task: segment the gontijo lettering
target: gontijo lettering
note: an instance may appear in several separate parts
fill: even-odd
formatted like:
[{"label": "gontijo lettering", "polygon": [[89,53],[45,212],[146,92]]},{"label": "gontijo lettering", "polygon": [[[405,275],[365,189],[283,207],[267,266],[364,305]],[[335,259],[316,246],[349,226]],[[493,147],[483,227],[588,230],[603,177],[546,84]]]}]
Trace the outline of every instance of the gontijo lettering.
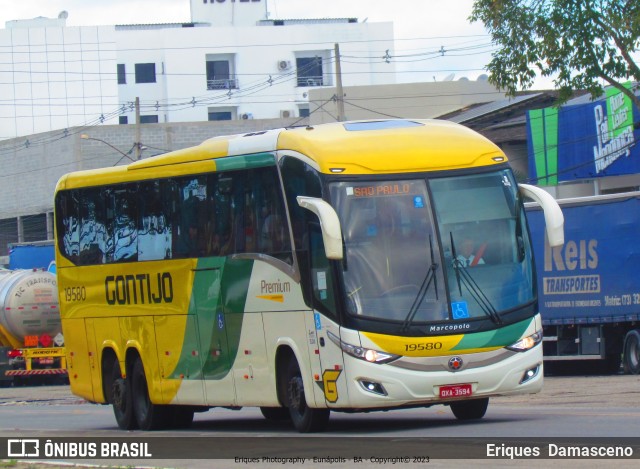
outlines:
[{"label": "gontijo lettering", "polygon": [[155,278],[150,274],[107,276],[105,279],[105,292],[107,305],[115,305],[155,303],[171,303],[173,300],[173,284],[171,274],[167,272],[156,274]]}]

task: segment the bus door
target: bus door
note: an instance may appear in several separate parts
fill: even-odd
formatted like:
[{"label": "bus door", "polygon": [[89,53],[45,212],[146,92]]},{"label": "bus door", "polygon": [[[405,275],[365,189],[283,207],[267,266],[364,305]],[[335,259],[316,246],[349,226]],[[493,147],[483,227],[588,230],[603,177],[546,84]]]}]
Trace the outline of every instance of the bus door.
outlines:
[{"label": "bus door", "polygon": [[[163,314],[154,316],[158,356],[159,372],[162,383],[163,398],[168,403],[186,405],[190,404],[201,405],[204,401],[203,385],[201,372],[200,345],[197,334],[198,324],[196,315],[191,310],[189,315],[173,315]],[[145,365],[151,365],[148,361]]]},{"label": "bus door", "polygon": [[224,305],[223,272],[225,268],[225,258],[221,257],[199,259],[194,282],[194,300],[198,324],[200,348],[200,357],[207,405],[235,405],[235,394],[233,377],[230,371],[233,359],[230,355],[227,333],[228,321],[226,317]]},{"label": "bus door", "polygon": [[319,370],[313,373],[320,393],[316,393],[317,399],[323,399],[327,406],[344,404],[348,399],[347,388],[342,351],[335,341],[340,339],[342,332],[338,322],[337,309],[337,295],[333,272],[330,261],[326,258],[322,234],[319,224],[310,222],[309,229],[311,282],[314,307],[313,317],[316,340],[316,344],[312,346],[311,354],[319,357]]}]

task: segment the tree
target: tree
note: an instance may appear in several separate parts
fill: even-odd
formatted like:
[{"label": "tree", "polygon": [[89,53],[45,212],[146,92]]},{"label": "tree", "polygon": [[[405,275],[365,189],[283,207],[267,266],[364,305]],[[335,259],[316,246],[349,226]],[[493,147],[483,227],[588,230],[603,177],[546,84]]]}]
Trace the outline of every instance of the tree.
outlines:
[{"label": "tree", "polygon": [[568,100],[574,90],[588,90],[594,98],[603,94],[603,81],[619,90],[631,99],[640,109],[640,100],[632,91],[622,85],[627,81],[640,82],[640,70],[634,58],[640,46],[640,2],[636,0],[475,0],[470,21],[482,21],[492,36],[492,41],[499,46],[487,67],[490,82],[513,96],[518,89],[526,89],[531,87],[537,74],[554,78],[560,102]]}]

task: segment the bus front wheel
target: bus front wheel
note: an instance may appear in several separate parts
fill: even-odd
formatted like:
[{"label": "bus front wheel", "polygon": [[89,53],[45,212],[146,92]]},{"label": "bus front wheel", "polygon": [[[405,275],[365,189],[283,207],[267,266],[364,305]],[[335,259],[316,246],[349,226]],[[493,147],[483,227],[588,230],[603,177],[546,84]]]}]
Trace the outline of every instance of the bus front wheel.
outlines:
[{"label": "bus front wheel", "polygon": [[153,430],[162,428],[167,425],[169,415],[168,406],[165,406],[152,403],[149,396],[147,382],[143,364],[141,359],[137,358],[134,364],[131,378],[132,382],[131,387],[132,391],[133,411],[140,430]]},{"label": "bus front wheel", "polygon": [[472,420],[481,419],[485,415],[489,402],[489,398],[484,398],[482,399],[477,399],[466,401],[452,402],[450,405],[452,411],[455,417],[459,420]]},{"label": "bus front wheel", "polygon": [[286,403],[294,426],[299,432],[304,433],[316,432],[324,430],[328,423],[330,415],[329,409],[316,409],[308,407],[305,394],[302,376],[297,360],[293,357],[289,363],[286,373]]},{"label": "bus front wheel", "polygon": [[129,380],[122,378],[122,375],[118,359],[116,358],[111,368],[111,394],[108,399],[112,403],[115,418],[120,429],[127,430],[131,430],[137,428],[137,423],[133,414],[130,384]]}]

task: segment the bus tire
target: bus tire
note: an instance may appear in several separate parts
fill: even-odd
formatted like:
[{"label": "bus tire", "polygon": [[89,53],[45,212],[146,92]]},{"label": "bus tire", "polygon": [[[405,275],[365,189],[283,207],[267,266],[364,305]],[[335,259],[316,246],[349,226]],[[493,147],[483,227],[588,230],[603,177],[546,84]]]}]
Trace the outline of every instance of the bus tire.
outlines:
[{"label": "bus tire", "polygon": [[328,423],[330,415],[329,409],[315,409],[308,406],[306,400],[303,381],[298,363],[295,358],[291,358],[287,368],[285,381],[286,385],[286,403],[290,414],[291,420],[296,430],[301,433],[308,433],[321,431],[325,429]]},{"label": "bus tire", "polygon": [[452,411],[455,417],[459,420],[474,420],[481,419],[485,415],[489,402],[489,398],[483,398],[481,399],[477,399],[465,401],[453,402],[450,405]]},{"label": "bus tire", "polygon": [[138,357],[135,361],[132,372],[131,379],[131,384],[133,407],[133,412],[139,428],[146,431],[160,429],[166,427],[170,416],[168,406],[160,405],[152,403],[149,395],[146,377],[142,360]]},{"label": "bus tire", "polygon": [[260,407],[260,410],[265,419],[271,421],[286,421],[291,420],[291,416],[288,407]]},{"label": "bus tire", "polygon": [[137,423],[133,413],[133,408],[131,396],[130,381],[129,379],[122,378],[122,375],[118,359],[116,358],[111,368],[110,384],[111,383],[108,399],[113,408],[115,418],[119,428],[123,430],[132,430],[137,428]]},{"label": "bus tire", "polygon": [[623,364],[625,373],[628,373],[636,375],[640,374],[640,331],[636,330],[631,330],[626,334],[624,345]]}]

